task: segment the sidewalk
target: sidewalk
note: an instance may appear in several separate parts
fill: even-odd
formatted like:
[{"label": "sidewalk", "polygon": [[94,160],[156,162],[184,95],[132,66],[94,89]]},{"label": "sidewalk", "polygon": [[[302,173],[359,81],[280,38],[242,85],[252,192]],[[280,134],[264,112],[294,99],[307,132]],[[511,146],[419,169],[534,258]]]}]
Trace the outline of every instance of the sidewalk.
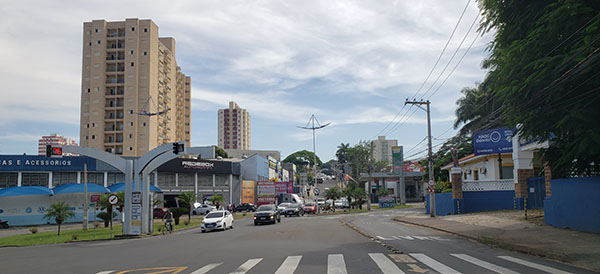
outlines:
[{"label": "sidewalk", "polygon": [[543,210],[534,211],[530,209],[528,221],[524,219],[523,211],[511,211],[497,211],[445,216],[432,218],[427,214],[402,215],[393,219],[405,223],[427,227],[457,235],[499,247],[545,257],[595,271],[600,271],[600,233],[591,233],[557,228],[543,224]]}]

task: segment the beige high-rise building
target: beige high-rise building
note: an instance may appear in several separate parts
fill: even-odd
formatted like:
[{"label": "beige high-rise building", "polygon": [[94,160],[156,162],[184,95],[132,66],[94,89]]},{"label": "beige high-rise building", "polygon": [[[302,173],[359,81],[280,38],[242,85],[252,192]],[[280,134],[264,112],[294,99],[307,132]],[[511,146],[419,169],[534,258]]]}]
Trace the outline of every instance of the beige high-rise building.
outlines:
[{"label": "beige high-rise building", "polygon": [[80,133],[80,145],[90,147],[125,156],[140,156],[156,147],[170,142],[185,141],[190,145],[191,79],[183,74],[175,59],[175,40],[169,37],[159,38],[158,27],[152,20],[126,19],[125,21],[111,22],[96,20],[84,23],[83,38]]},{"label": "beige high-rise building", "polygon": [[250,115],[246,110],[241,108],[234,102],[229,102],[229,109],[220,109],[218,112],[218,124],[219,128],[218,139],[219,137],[218,146],[224,149],[233,149],[250,150],[251,135],[250,128]]},{"label": "beige high-rise building", "polygon": [[398,141],[393,139],[391,140],[386,140],[384,136],[378,136],[378,139],[372,141],[373,145],[373,161],[379,161],[383,160],[387,161],[388,165],[392,165],[392,147],[398,146]]}]

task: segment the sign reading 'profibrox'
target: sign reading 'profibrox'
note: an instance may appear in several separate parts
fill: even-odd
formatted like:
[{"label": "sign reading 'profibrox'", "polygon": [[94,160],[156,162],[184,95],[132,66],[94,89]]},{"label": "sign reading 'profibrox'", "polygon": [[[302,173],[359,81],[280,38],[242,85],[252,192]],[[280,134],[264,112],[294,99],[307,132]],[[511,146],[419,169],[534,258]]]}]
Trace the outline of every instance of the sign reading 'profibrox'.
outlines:
[{"label": "sign reading 'profibrox'", "polygon": [[497,128],[478,132],[473,135],[473,139],[474,151],[475,155],[481,155],[503,153],[513,153],[512,145],[513,129],[507,128]]}]

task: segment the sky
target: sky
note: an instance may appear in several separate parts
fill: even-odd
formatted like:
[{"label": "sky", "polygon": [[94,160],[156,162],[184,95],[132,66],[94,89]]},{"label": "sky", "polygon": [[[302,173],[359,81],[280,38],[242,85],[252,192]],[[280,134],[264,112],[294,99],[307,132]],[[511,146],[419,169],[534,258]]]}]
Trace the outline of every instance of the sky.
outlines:
[{"label": "sky", "polygon": [[176,38],[176,62],[192,80],[191,146],[217,145],[217,112],[232,100],[251,114],[251,149],[280,150],[283,158],[297,150],[312,150],[312,131],[297,128],[306,124],[313,113],[322,124],[332,123],[316,132],[316,154],[324,161],[335,158],[335,152],[341,143],[355,144],[384,135],[404,146],[406,159],[424,155],[426,142],[421,142],[427,134],[426,112],[403,104],[406,99],[430,99],[433,146],[453,136],[456,104],[462,88],[474,86],[485,78],[481,63],[488,55],[487,49],[493,37],[476,33],[477,24],[468,32],[473,22],[479,22],[477,3],[471,0],[458,27],[429,79],[425,81],[448,40],[468,0],[376,1],[198,1],[41,1],[21,0],[0,6],[0,61],[0,80],[0,154],[37,154],[37,143],[41,136],[56,133],[79,141],[79,133],[83,23],[94,20],[121,21],[127,18],[151,19],[159,26],[159,36]]}]

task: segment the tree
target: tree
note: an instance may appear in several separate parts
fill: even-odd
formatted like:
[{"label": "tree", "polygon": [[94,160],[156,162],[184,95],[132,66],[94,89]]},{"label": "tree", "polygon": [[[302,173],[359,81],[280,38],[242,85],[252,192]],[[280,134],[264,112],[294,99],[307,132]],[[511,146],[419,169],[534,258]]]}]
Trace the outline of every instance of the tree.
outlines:
[{"label": "tree", "polygon": [[342,190],[341,195],[343,195],[347,200],[349,205],[352,206],[353,209],[354,205],[352,202],[353,198],[353,192],[356,187],[356,184],[353,182],[349,183],[348,183],[346,187]]},{"label": "tree", "polygon": [[453,125],[455,129],[459,127],[462,124],[459,134],[462,136],[478,131],[498,127],[505,124],[503,117],[498,115],[493,115],[498,113],[499,106],[496,102],[494,95],[487,87],[480,83],[476,88],[464,88],[460,92],[464,95],[456,101],[457,107],[455,112],[456,116],[456,119]]},{"label": "tree", "polygon": [[[314,153],[306,150],[302,150],[293,153],[286,157],[282,162],[285,163],[294,163],[299,169],[304,167],[307,163],[311,165],[312,166],[314,166]],[[318,156],[316,158],[317,166],[321,166],[322,162]]]},{"label": "tree", "polygon": [[177,198],[178,201],[185,203],[188,207],[189,211],[187,212],[188,216],[188,223],[191,219],[191,214],[194,204],[197,200],[197,197],[194,191],[183,191]]},{"label": "tree", "polygon": [[597,75],[600,70],[600,58],[598,44],[600,25],[600,16],[597,16],[600,5],[599,1],[583,0],[498,1],[492,0],[479,0],[479,6],[484,16],[480,28],[482,34],[494,29],[494,39],[489,47],[490,55],[483,63],[483,67],[489,70],[483,83],[493,94],[501,107],[496,115],[501,116],[512,126],[520,125],[518,129],[526,140],[550,141],[548,148],[541,151],[540,155],[543,161],[548,162],[552,170],[553,176],[568,176],[572,174],[591,174],[599,170],[600,156],[600,110],[598,106],[600,79]]},{"label": "tree", "polygon": [[[449,173],[446,171],[442,171],[440,168],[452,162],[453,158],[451,152],[452,148],[456,148],[458,152],[458,157],[459,159],[468,155],[472,154],[474,150],[473,148],[472,139],[469,135],[461,135],[460,133],[455,136],[449,139],[439,148],[437,152],[433,153],[434,179],[445,181],[449,181]],[[428,167],[428,160],[424,159],[419,163],[424,167],[426,171],[423,178],[428,178],[429,174]]]},{"label": "tree", "polygon": [[[114,194],[116,194],[118,198],[118,202],[114,207],[117,211],[123,212],[125,197],[124,199],[124,194],[123,190],[118,192]],[[110,205],[108,202],[108,197],[113,194],[109,193],[103,193],[98,202],[99,205],[102,210],[108,209]]]},{"label": "tree", "polygon": [[387,160],[382,160],[375,162],[373,165],[373,172],[386,172],[388,171],[388,167],[390,167]]},{"label": "tree", "polygon": [[326,162],[321,165],[321,172],[327,175],[333,176],[335,174],[335,170],[337,163],[337,161],[332,159]]},{"label": "tree", "polygon": [[379,188],[381,189],[377,190],[376,195],[377,197],[381,197],[390,195],[390,193],[387,189],[383,188]]},{"label": "tree", "polygon": [[347,149],[347,160],[350,164],[352,168],[352,172],[351,176],[354,178],[360,178],[360,173],[364,173],[368,172],[369,164],[370,156],[371,158],[370,142],[365,141],[361,141],[353,147]]},{"label": "tree", "polygon": [[326,199],[336,200],[340,198],[342,195],[341,191],[340,190],[337,186],[335,186],[326,190],[324,194],[325,194]]},{"label": "tree", "polygon": [[219,156],[223,158],[229,158],[227,152],[221,148],[217,146],[215,146],[215,157],[218,157]]},{"label": "tree", "polygon": [[71,218],[75,216],[74,212],[71,210],[69,205],[64,202],[58,202],[50,205],[50,209],[49,207],[44,216],[44,217],[49,220],[53,218],[58,225],[58,231],[57,235],[60,235],[60,232],[61,224],[69,218]]},{"label": "tree", "polygon": [[336,155],[338,162],[343,165],[345,162],[346,164],[347,156],[347,152],[350,147],[349,143],[343,144],[345,143],[341,143],[337,148]]},{"label": "tree", "polygon": [[210,201],[218,208],[223,203],[224,199],[223,195],[219,194],[216,194],[211,196]]},{"label": "tree", "polygon": [[359,187],[355,188],[354,188],[352,192],[352,196],[355,200],[355,204],[360,208],[358,209],[362,209],[362,205],[366,202],[366,193],[364,189],[362,188],[357,188]]}]

